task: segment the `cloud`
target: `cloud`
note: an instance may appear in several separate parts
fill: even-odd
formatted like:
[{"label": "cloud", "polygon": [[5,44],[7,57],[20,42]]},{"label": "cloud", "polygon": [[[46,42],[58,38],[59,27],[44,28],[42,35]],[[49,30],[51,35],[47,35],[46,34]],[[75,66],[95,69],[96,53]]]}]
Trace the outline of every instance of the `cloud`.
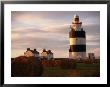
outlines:
[{"label": "cloud", "polygon": [[[51,34],[48,33],[44,33],[46,34],[44,36],[42,33],[43,37],[41,35],[40,37],[38,33],[35,37],[30,35],[25,35],[25,37],[22,36],[21,38],[12,39],[12,47],[13,49],[17,48],[15,49],[20,48],[21,49],[22,48],[26,48],[31,46],[32,47],[39,47],[43,48],[44,47],[49,48],[47,47],[55,48],[59,46],[59,47],[69,43],[67,39],[66,41],[66,37],[65,39],[62,35],[57,34],[59,35],[55,34],[49,33]],[[57,37],[61,37],[60,38],[56,39]],[[50,36],[53,35],[53,37]],[[49,36],[51,37],[48,37]]]},{"label": "cloud", "polygon": [[49,32],[58,33],[63,34],[67,34],[69,32],[69,28],[70,24],[62,24],[60,25],[50,25],[44,28],[43,30]]},{"label": "cloud", "polygon": [[12,58],[19,56],[20,56],[24,55],[24,51],[26,50],[20,49],[12,49],[11,51],[11,55],[13,55]]},{"label": "cloud", "polygon": [[43,28],[50,26],[53,26],[51,25],[56,26],[58,23],[59,25],[64,24],[64,21],[60,20],[54,20],[54,18],[48,17],[42,14],[39,15],[39,13],[43,13],[41,12],[12,12],[12,27],[21,27],[25,28],[26,27],[38,27],[42,29]]},{"label": "cloud", "polygon": [[83,28],[89,36],[90,35],[92,34],[92,35],[96,34],[97,35],[98,34],[99,36],[100,32],[100,25],[85,25],[87,26],[83,26]]},{"label": "cloud", "polygon": [[100,36],[98,35],[93,34],[95,35],[87,35],[86,40],[86,44],[89,45],[100,45]]}]

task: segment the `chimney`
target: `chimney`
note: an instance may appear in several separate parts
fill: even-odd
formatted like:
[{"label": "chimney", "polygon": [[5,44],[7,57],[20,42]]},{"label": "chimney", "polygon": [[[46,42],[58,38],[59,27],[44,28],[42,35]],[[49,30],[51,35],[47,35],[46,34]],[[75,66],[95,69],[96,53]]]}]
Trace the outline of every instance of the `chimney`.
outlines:
[{"label": "chimney", "polygon": [[36,49],[33,50],[36,51]]},{"label": "chimney", "polygon": [[29,49],[31,48],[27,48],[27,51],[31,50]]}]

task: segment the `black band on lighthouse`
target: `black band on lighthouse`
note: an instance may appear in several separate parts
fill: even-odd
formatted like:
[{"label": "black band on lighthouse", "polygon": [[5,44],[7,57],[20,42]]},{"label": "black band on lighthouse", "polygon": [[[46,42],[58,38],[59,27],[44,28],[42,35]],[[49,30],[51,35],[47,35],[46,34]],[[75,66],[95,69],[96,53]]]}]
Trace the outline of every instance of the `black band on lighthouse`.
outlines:
[{"label": "black band on lighthouse", "polygon": [[75,31],[71,30],[69,33],[69,38],[75,38],[80,37],[85,38],[85,31]]},{"label": "black band on lighthouse", "polygon": [[69,51],[72,52],[86,52],[86,45],[70,45],[70,47]]}]

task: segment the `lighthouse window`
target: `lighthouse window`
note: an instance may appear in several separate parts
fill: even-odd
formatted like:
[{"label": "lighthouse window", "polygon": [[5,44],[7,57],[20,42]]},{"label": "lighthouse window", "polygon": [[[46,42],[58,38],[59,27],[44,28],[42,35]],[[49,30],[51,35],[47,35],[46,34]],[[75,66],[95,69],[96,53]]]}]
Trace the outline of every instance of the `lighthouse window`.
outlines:
[{"label": "lighthouse window", "polygon": [[79,18],[75,18],[75,21],[79,21]]},{"label": "lighthouse window", "polygon": [[81,28],[81,31],[83,31],[83,28]]}]

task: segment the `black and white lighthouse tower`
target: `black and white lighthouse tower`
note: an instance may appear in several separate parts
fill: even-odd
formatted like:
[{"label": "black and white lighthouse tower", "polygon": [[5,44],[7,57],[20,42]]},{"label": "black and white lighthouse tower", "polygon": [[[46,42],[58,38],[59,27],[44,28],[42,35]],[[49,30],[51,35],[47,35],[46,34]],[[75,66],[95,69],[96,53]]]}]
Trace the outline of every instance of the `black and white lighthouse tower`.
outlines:
[{"label": "black and white lighthouse tower", "polygon": [[69,53],[69,58],[77,59],[80,58],[86,58],[86,33],[83,29],[82,26],[82,22],[79,21],[79,16],[78,15],[74,15],[72,22],[72,24],[70,25],[69,40],[70,44]]}]

